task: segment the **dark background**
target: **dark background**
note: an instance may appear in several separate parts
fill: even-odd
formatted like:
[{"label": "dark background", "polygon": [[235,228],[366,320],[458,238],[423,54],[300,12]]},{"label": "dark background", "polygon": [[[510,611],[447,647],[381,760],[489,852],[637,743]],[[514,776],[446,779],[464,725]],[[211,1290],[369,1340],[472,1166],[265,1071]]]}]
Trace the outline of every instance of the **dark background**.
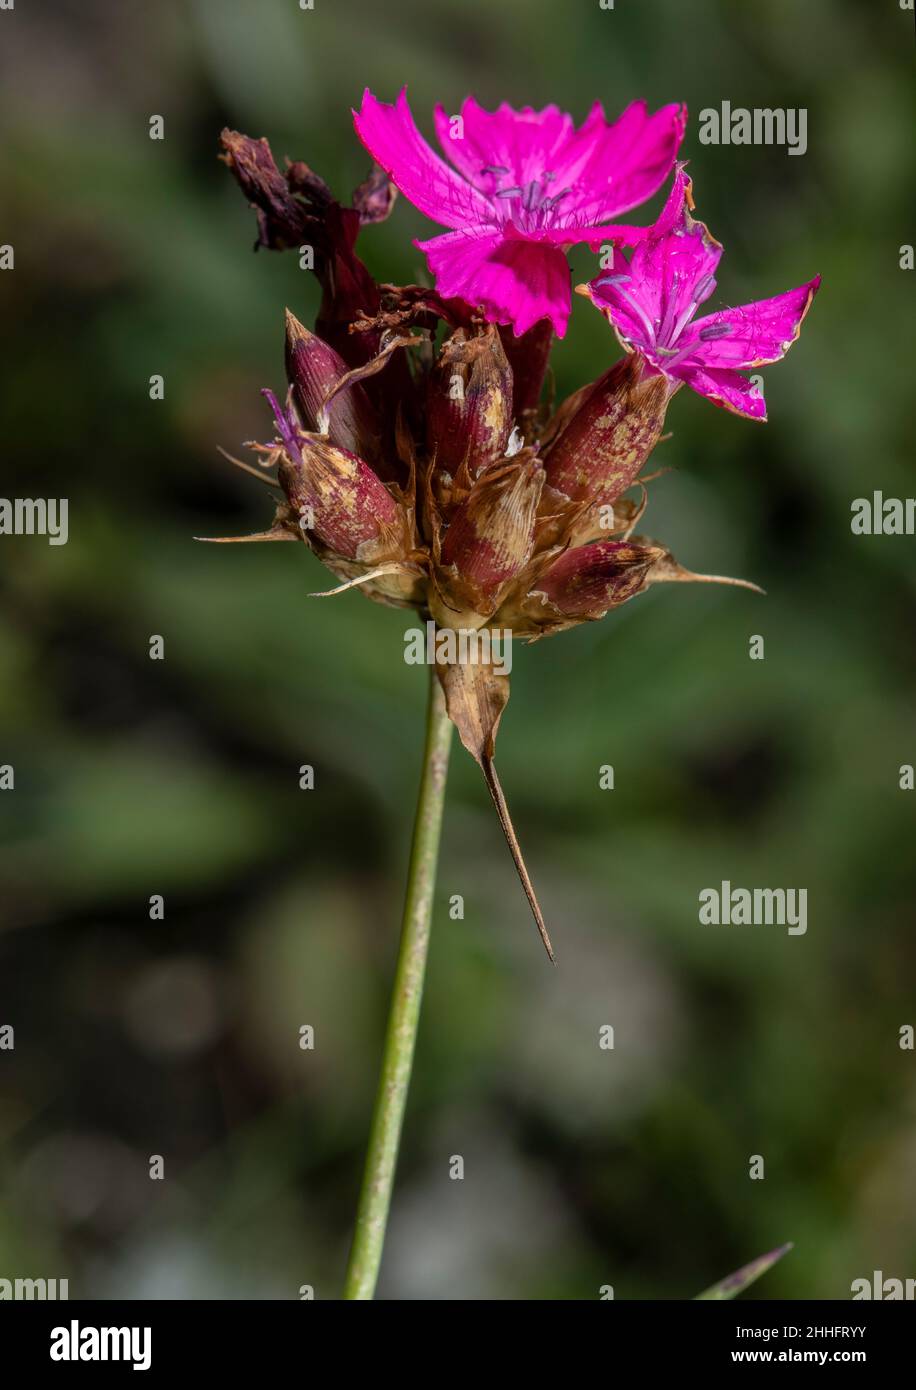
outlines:
[{"label": "dark background", "polygon": [[[855,1277],[916,1274],[916,1073],[897,1036],[914,1009],[913,794],[898,789],[899,765],[916,761],[913,538],[851,536],[852,499],[912,494],[913,273],[899,269],[899,246],[913,240],[913,20],[895,2],[620,0],[612,13],[593,0],[325,1],[302,13],[293,0],[24,4],[0,15],[0,241],[15,244],[16,271],[1,275],[3,495],[70,497],[70,544],[0,540],[0,762],[15,764],[16,791],[0,794],[0,1022],[15,1025],[16,1051],[0,1053],[0,1276],[69,1277],[71,1296],[296,1297],[301,1283],[330,1298],[341,1289],[393,965],[425,703],[423,673],[402,661],[404,615],[350,595],[310,602],[328,576],[301,546],[204,547],[191,538],[266,526],[271,499],[215,454],[270,431],[259,387],[281,385],[283,307],[310,321],[318,292],[293,255],[251,254],[254,219],[215,153],[226,122],[315,167],[344,199],[368,167],[349,120],[364,85],[390,100],[404,82],[427,136],[434,102],[557,103],[581,119],[596,97],[614,114],[634,97],[690,103],[687,139],[699,214],[726,245],[717,294],[728,304],[768,296],[822,273],[824,285],[790,358],[765,372],[771,423],[758,427],[683,391],[674,403],[644,526],[694,569],[752,577],[768,593],[663,585],[604,621],[514,653],[513,696],[500,736],[500,770],[561,959],[547,966],[474,764],[455,746],[427,994],[380,1296],[395,1298],[593,1298],[609,1282],[619,1298],[685,1297],[783,1240],[796,1248],[753,1292],[769,1297],[844,1298]],[[808,888],[809,932],[699,926],[696,895],[724,879],[743,886]],[[698,112],[725,100],[742,107],[807,107],[809,151],[699,145]],[[581,300],[555,362],[561,395],[600,374],[619,351],[603,320]],[[388,224],[363,232],[360,251],[379,278],[417,280],[424,263],[409,241],[430,226],[402,199]],[[316,790],[297,790],[303,762],[316,766]],[[165,1182],[149,1181],[149,1155],[165,1156]],[[602,763],[615,765],[616,791],[597,788]],[[765,636],[766,660],[748,660],[750,635]],[[765,1156],[765,1181],[748,1180],[750,1155]],[[148,920],[153,893],[166,896],[165,921]],[[166,660],[148,660],[150,635],[164,636]],[[451,894],[465,895],[465,921],[448,918]],[[579,249],[573,278],[586,279],[595,261]],[[297,1047],[303,1023],[316,1027],[315,1051]],[[165,375],[165,400],[148,399],[152,373]],[[465,1157],[465,1181],[449,1180],[450,1155]],[[150,115],[165,117],[165,140],[148,139]],[[614,1052],[597,1047],[603,1023],[617,1032]]]}]

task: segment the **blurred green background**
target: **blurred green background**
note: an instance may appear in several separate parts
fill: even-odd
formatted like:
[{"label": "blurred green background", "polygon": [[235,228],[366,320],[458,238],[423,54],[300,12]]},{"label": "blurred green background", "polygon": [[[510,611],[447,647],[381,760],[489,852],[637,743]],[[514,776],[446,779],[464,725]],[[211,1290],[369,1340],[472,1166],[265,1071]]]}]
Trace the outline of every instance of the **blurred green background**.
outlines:
[{"label": "blurred green background", "polygon": [[[730,304],[770,295],[821,273],[825,283],[789,360],[765,372],[771,423],[756,427],[683,392],[674,403],[644,526],[693,569],[753,577],[768,593],[663,585],[604,621],[514,653],[513,697],[500,734],[500,771],[561,961],[547,966],[476,767],[455,745],[427,994],[380,1297],[590,1299],[608,1282],[619,1299],[685,1297],[785,1239],[796,1248],[749,1296],[844,1299],[855,1277],[916,1275],[916,1073],[897,1031],[914,1022],[914,794],[898,789],[899,765],[916,761],[913,538],[851,536],[849,503],[861,494],[912,495],[913,275],[899,269],[899,245],[913,240],[912,15],[851,0],[720,2],[556,0],[319,0],[304,13],[293,0],[70,2],[0,14],[0,241],[15,244],[15,272],[3,274],[3,495],[70,497],[70,544],[4,537],[0,554],[0,762],[15,764],[15,791],[0,794],[0,1022],[15,1025],[15,1052],[0,1052],[0,1276],[69,1277],[71,1297],[297,1297],[300,1284],[335,1298],[342,1284],[394,958],[425,702],[423,674],[402,661],[404,614],[348,596],[308,602],[328,576],[301,546],[201,547],[191,537],[262,528],[271,499],[216,455],[270,429],[258,388],[281,385],[283,307],[310,321],[318,290],[291,255],[251,254],[255,220],[215,153],[226,122],[312,164],[345,200],[368,168],[348,115],[365,85],[390,100],[404,82],[428,136],[434,102],[558,103],[581,119],[592,102],[685,101],[698,212],[726,246],[717,295]],[[743,886],[808,888],[809,932],[700,926],[696,895],[725,878]],[[807,107],[809,151],[699,145],[698,112],[726,98],[738,107]],[[360,252],[381,280],[416,280],[424,266],[409,240],[430,227],[402,198],[389,222],[361,234]],[[581,300],[555,362],[560,395],[597,376],[619,351],[601,318]],[[299,792],[299,764],[315,764],[317,789]],[[750,635],[765,636],[766,660],[748,660]],[[165,1157],[165,1181],[149,1181],[149,1155]],[[298,1049],[300,1025],[315,1026],[315,1051]],[[765,1181],[748,1179],[750,1155],[765,1156]],[[148,660],[150,635],[164,636],[166,660]],[[149,920],[149,896],[165,895],[165,920]],[[165,400],[149,401],[151,374],[165,375]],[[465,1157],[465,1181],[449,1180],[450,1155]],[[616,790],[598,789],[603,763],[615,766]],[[150,115],[165,117],[165,140],[148,139]],[[595,262],[581,249],[572,262],[579,281]],[[610,1023],[617,1046],[599,1049],[599,1027]]]}]

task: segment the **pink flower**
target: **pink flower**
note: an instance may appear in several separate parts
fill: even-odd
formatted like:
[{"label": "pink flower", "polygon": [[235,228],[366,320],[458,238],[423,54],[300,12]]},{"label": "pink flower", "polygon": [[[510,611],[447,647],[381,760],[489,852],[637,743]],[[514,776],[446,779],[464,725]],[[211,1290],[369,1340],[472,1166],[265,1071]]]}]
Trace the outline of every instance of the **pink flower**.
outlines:
[{"label": "pink flower", "polygon": [[609,224],[609,220],[644,201],[658,189],[671,169],[686,126],[686,107],[671,104],[650,115],[645,101],[632,102],[615,123],[608,123],[598,102],[577,131],[571,117],[552,105],[538,112],[529,107],[516,110],[504,103],[494,112],[485,111],[473,98],[466,98],[455,126],[441,105],[434,113],[438,139],[454,168],[437,155],[421,136],[402,90],[395,104],[379,102],[367,89],[353,123],[359,138],[405,196],[434,221],[453,230],[416,246],[425,251],[440,294],[482,306],[489,321],[512,325],[518,337],[544,317],[550,320],[558,336],[564,336],[572,302],[564,248],[618,239],[632,245],[646,234],[646,228]]},{"label": "pink flower", "polygon": [[684,383],[713,402],[749,419],[766,420],[766,407],[762,392],[741,373],[780,360],[799,335],[801,323],[819,286],[820,277],[773,298],[695,318],[698,308],[710,297],[716,286],[714,274],[723,250],[704,224],[693,220],[691,182],[680,168],[666,206],[648,237],[637,245],[630,259],[615,251],[614,270],[579,288],[606,317],[626,350],[638,349],[654,373],[661,373],[676,383]]}]

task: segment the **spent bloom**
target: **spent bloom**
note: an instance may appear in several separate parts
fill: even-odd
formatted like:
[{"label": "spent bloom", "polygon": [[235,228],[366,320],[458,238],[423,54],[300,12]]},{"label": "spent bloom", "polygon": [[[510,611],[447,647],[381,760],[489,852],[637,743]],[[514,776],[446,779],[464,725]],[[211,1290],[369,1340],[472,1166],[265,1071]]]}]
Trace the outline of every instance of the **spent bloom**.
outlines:
[{"label": "spent bloom", "polygon": [[456,118],[437,105],[434,116],[437,137],[450,165],[420,135],[403,89],[394,104],[378,101],[367,89],[353,123],[359,138],[402,193],[430,219],[452,230],[416,245],[425,252],[439,292],[483,308],[489,321],[512,326],[518,336],[546,317],[560,337],[565,334],[571,301],[565,249],[581,242],[593,247],[613,239],[631,244],[645,234],[643,228],[611,222],[655,193],[672,169],[686,124],[686,107],[672,104],[650,114],[645,101],[633,101],[616,121],[608,123],[601,104],[596,102],[580,128],[553,104],[537,112],[529,107],[517,110],[504,103],[491,113],[468,96]]},{"label": "spent bloom", "polygon": [[698,311],[717,289],[715,275],[723,249],[704,225],[690,216],[693,205],[691,182],[679,169],[673,190],[659,221],[628,259],[623,252],[615,252],[613,272],[598,277],[581,289],[614,327],[620,342],[629,352],[637,348],[650,368],[665,375],[675,384],[684,383],[718,405],[751,419],[766,420],[766,407],[762,392],[741,373],[780,360],[799,336],[801,324],[820,285],[819,277],[775,297],[697,317]]},{"label": "spent bloom", "polygon": [[[643,470],[662,434],[670,401],[683,383],[751,418],[763,418],[763,404],[741,372],[781,357],[795,337],[819,281],[770,300],[695,318],[712,291],[721,248],[691,215],[691,185],[680,169],[662,215],[643,240],[624,229],[633,254],[583,289],[617,329],[626,353],[557,406],[540,401],[553,327],[565,327],[569,285],[562,247],[576,240],[599,244],[613,231],[604,220],[652,192],[671,166],[682,132],[682,107],[670,106],[652,116],[637,102],[610,126],[597,106],[579,129],[557,109],[485,112],[469,99],[462,108],[464,136],[447,165],[419,137],[402,93],[395,107],[365,96],[356,129],[409,199],[453,230],[429,245],[438,286],[377,284],[355,251],[357,235],[391,213],[395,189],[382,168],[375,168],[345,207],[302,161],[278,170],[267,142],[224,131],[224,158],[258,216],[258,244],[273,249],[312,245],[322,298],[313,332],[287,309],[285,329],[286,396],[263,390],[273,423],[273,437],[252,445],[258,464],[239,463],[275,493],[273,525],[241,540],[303,542],[339,581],[320,598],[354,589],[376,602],[415,611],[441,635],[513,636],[528,643],[605,615],[660,582],[746,583],[685,570],[663,544],[637,532],[653,475]],[[496,735],[509,695],[509,673],[488,659],[444,656],[436,647],[436,672],[462,742],[481,767],[544,941],[552,950],[494,767]],[[436,125],[448,150],[448,117],[440,109]]]}]

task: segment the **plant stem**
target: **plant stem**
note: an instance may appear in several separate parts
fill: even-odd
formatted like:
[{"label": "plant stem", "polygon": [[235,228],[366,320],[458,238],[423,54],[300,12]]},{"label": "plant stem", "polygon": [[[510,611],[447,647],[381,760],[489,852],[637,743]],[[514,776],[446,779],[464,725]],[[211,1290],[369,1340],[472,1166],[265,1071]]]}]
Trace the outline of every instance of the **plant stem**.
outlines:
[{"label": "plant stem", "polygon": [[436,871],[452,729],[440,684],[431,666],[425,743],[402,922],[400,944],[383,1054],[344,1293],[346,1300],[372,1300],[379,1272],[415,1046],[429,942]]}]

